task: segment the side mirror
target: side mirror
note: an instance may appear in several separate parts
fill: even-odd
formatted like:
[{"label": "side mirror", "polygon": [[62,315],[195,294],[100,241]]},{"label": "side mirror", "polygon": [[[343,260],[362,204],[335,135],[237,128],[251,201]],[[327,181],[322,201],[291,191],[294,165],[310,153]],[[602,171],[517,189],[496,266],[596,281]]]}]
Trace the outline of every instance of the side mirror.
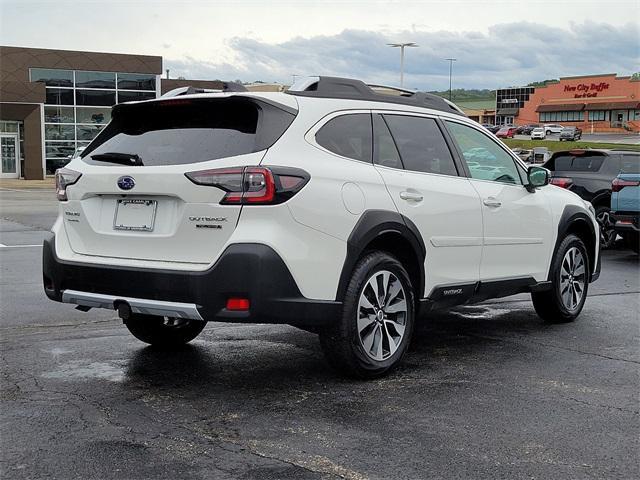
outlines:
[{"label": "side mirror", "polygon": [[550,183],[550,179],[551,175],[549,170],[545,168],[537,166],[529,166],[527,173],[528,183],[526,186],[528,191],[533,192],[536,188],[544,186]]}]

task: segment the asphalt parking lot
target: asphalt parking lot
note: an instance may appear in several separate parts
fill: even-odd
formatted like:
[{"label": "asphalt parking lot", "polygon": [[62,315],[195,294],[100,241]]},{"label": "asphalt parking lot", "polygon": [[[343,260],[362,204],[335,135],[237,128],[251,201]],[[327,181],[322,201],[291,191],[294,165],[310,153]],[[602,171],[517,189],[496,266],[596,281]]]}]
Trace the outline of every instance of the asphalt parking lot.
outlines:
[{"label": "asphalt parking lot", "polygon": [[[610,134],[602,133],[590,134],[585,131],[582,136],[581,141],[590,142],[599,142],[620,144],[622,149],[624,145],[640,145],[640,137],[637,133],[627,134]],[[559,134],[551,134],[546,137],[545,140],[552,141],[559,141]],[[530,135],[517,135],[513,138],[521,140],[530,140]]]},{"label": "asphalt parking lot", "polygon": [[413,347],[401,369],[386,378],[368,382],[346,380],[334,375],[323,360],[315,335],[284,326],[210,324],[193,344],[174,352],[154,350],[133,339],[112,311],[81,313],[69,306],[48,301],[42,293],[39,244],[56,216],[55,196],[49,190],[0,190],[0,322],[1,384],[0,477],[10,479],[230,479],[381,479],[454,478],[483,479],[640,479],[640,408],[638,398],[640,383],[640,272],[638,256],[626,250],[605,251],[600,280],[592,285],[583,314],[574,325],[546,325],[538,319],[526,295],[434,315],[419,326]]}]

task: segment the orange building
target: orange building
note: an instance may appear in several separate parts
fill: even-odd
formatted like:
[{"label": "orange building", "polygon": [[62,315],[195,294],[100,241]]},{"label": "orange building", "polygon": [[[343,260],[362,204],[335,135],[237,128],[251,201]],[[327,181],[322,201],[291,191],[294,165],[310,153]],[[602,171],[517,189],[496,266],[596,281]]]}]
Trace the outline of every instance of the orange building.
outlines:
[{"label": "orange building", "polygon": [[614,74],[562,77],[557,82],[549,82],[544,86],[501,89],[497,91],[496,123],[521,125],[535,123],[557,123],[566,126],[578,126],[586,132],[640,132],[640,80],[629,77],[619,77]]}]

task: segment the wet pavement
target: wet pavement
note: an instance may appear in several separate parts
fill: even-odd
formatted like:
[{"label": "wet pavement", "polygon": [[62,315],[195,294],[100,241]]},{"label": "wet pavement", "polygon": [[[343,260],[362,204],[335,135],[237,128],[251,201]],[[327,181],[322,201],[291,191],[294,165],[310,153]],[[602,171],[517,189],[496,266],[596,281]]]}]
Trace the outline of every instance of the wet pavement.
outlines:
[{"label": "wet pavement", "polygon": [[640,478],[640,407],[638,401],[640,382],[640,266],[637,255],[621,249],[604,254],[601,279],[593,285],[580,320],[569,325],[546,325],[538,319],[527,296],[522,295],[433,316],[419,326],[411,350],[401,368],[386,378],[367,382],[339,378],[328,369],[314,335],[286,326],[210,324],[192,344],[176,351],[164,351],[145,346],[130,335],[112,311],[83,312],[46,300],[40,283],[39,243],[55,217],[56,204],[49,191],[11,192],[0,189],[0,304],[1,402],[0,477],[15,479],[183,479],[334,479],[466,478],[475,479],[565,479]]}]

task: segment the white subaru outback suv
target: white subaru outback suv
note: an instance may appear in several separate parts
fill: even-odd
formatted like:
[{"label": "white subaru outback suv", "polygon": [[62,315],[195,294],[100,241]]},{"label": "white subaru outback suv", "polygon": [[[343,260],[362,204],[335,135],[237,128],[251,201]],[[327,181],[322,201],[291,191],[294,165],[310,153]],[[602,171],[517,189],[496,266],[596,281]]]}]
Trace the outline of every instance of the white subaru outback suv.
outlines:
[{"label": "white subaru outback suv", "polygon": [[44,292],[53,300],[77,305],[80,310],[115,308],[132,334],[146,343],[168,346],[194,340],[208,321],[290,324],[318,334],[329,363],[344,373],[365,377],[380,375],[397,365],[407,350],[415,324],[431,310],[530,291],[537,314],[549,322],[573,321],[583,308],[589,284],[599,276],[599,234],[592,206],[571,192],[548,184],[549,172],[541,167],[527,167],[508,148],[444,99],[424,93],[383,94],[358,80],[314,76],[285,93],[226,92],[186,95],[115,105],[111,122],[81,154],[56,174],[60,214],[43,249]]}]

